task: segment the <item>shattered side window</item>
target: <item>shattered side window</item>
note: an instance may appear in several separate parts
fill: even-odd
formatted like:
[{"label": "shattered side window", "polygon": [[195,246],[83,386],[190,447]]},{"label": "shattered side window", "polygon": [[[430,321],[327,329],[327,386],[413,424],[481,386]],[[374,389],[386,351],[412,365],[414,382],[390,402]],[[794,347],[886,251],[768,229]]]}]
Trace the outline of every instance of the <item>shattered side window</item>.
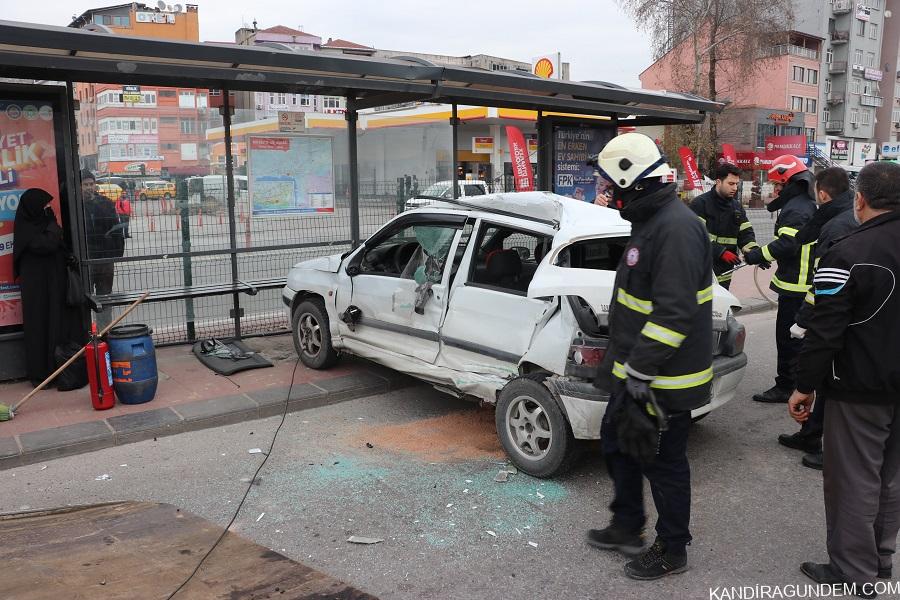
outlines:
[{"label": "shattered side window", "polygon": [[428,283],[434,284],[441,281],[451,245],[457,228],[444,226],[412,226],[413,239],[418,246],[401,273],[401,277],[407,279],[413,279],[420,285]]}]

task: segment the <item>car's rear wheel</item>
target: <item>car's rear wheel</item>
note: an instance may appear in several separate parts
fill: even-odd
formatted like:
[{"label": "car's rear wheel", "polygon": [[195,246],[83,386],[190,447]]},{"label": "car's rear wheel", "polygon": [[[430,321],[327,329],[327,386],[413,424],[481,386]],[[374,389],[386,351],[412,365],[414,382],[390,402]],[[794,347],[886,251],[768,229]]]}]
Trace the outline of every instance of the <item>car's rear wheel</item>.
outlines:
[{"label": "car's rear wheel", "polygon": [[577,456],[577,448],[567,420],[560,407],[548,388],[541,383],[540,377],[526,376],[511,380],[500,392],[496,409],[496,426],[501,443],[513,463],[522,471],[536,477],[549,477],[561,474],[569,469]]},{"label": "car's rear wheel", "polygon": [[292,336],[296,352],[305,366],[315,369],[328,369],[338,361],[338,355],[331,342],[330,326],[328,317],[323,303],[319,300],[310,300],[302,301],[293,312],[292,319]]},{"label": "car's rear wheel", "polygon": [[147,200],[147,196],[145,193],[141,193],[139,197],[140,201],[145,201]]},{"label": "car's rear wheel", "polygon": [[170,193],[166,192],[164,195],[164,197],[166,200],[170,200],[172,197]]}]

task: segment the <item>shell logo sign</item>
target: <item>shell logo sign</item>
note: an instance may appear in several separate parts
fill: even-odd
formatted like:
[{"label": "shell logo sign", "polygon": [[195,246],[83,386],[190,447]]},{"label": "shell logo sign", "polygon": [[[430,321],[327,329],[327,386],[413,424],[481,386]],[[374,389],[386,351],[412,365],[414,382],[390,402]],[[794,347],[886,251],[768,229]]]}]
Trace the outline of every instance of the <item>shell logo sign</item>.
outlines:
[{"label": "shell logo sign", "polygon": [[547,58],[540,58],[533,68],[533,73],[538,76],[544,78],[551,78],[554,73],[554,64]]},{"label": "shell logo sign", "polygon": [[554,53],[550,53],[532,58],[532,73],[542,78],[553,79],[561,79],[561,57],[559,52]]}]

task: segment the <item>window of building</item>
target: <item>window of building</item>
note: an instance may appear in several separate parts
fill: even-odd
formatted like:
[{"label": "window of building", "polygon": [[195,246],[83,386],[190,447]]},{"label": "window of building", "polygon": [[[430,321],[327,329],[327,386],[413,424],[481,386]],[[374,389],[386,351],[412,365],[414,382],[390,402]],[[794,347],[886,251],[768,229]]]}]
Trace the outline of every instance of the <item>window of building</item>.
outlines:
[{"label": "window of building", "polygon": [[858,123],[859,121],[859,109],[853,107],[850,111],[850,123]]},{"label": "window of building", "polygon": [[818,71],[815,69],[806,69],[806,83],[816,85],[818,84]]},{"label": "window of building", "polygon": [[165,90],[165,89],[159,91],[159,96],[162,97],[169,97],[173,98],[176,96],[176,92],[173,90]]},{"label": "window of building", "polygon": [[859,94],[861,89],[861,80],[857,78],[853,78],[851,81],[851,93],[855,94]]},{"label": "window of building", "polygon": [[269,96],[269,102],[267,102],[271,105],[274,105],[275,103],[275,93],[270,93]]},{"label": "window of building", "polygon": [[765,147],[765,138],[776,135],[776,126],[771,124],[763,123],[757,123],[757,136],[756,147]]},{"label": "window of building", "polygon": [[866,81],[864,82],[863,93],[865,95],[879,95],[880,88],[878,82]]},{"label": "window of building", "polygon": [[278,93],[280,94],[277,94],[277,102],[279,106],[287,105],[286,94],[282,93]]},{"label": "window of building", "polygon": [[204,109],[208,107],[208,102],[207,95],[203,94],[199,94],[196,98],[197,104],[197,109]]},{"label": "window of building", "polygon": [[791,101],[791,110],[798,111],[798,112],[803,110],[804,98],[796,96],[792,96]]},{"label": "window of building", "polygon": [[857,24],[857,32],[856,32],[858,36],[863,37],[865,36],[866,24],[866,22],[858,19]]},{"label": "window of building", "polygon": [[860,112],[860,121],[862,125],[870,125],[871,121],[871,115],[872,111],[863,108]]},{"label": "window of building", "polygon": [[162,116],[164,117],[160,117],[160,125],[173,125],[177,124],[178,119],[176,117],[172,117]]},{"label": "window of building", "polygon": [[196,123],[193,119],[181,118],[180,121],[180,127],[181,133],[186,134],[191,134],[196,133],[197,130]]},{"label": "window of building", "polygon": [[895,124],[900,123],[900,109],[894,109],[895,110],[892,110],[891,122]]},{"label": "window of building", "polygon": [[112,16],[112,25],[119,27],[130,27],[130,16]]},{"label": "window of building", "polygon": [[154,134],[158,132],[158,123],[156,118],[152,118],[150,124],[150,134]]},{"label": "window of building", "polygon": [[855,49],[854,54],[853,65],[862,65],[864,58],[864,54],[862,49]]},{"label": "window of building", "polygon": [[876,56],[874,52],[868,52],[866,55],[866,66],[872,68],[876,67]]},{"label": "window of building", "polygon": [[195,108],[196,105],[195,100],[195,93],[192,91],[183,91],[179,91],[179,108]]},{"label": "window of building", "polygon": [[323,108],[328,109],[337,109],[342,108],[342,102],[343,98],[339,97],[331,96],[323,96]]},{"label": "window of building", "polygon": [[817,111],[817,100],[812,98],[805,98],[805,112],[815,114]]},{"label": "window of building", "polygon": [[793,81],[798,82],[805,82],[805,69],[801,66],[793,66]]},{"label": "window of building", "polygon": [[826,123],[830,120],[830,112],[827,108],[823,110],[822,116],[822,120],[825,124]]},{"label": "window of building", "polygon": [[830,78],[826,78],[824,82],[824,90],[825,94],[830,94],[832,90],[832,81]]},{"label": "window of building", "polygon": [[833,48],[829,47],[826,51],[825,56],[825,63],[829,65],[832,64],[833,60]]},{"label": "window of building", "polygon": [[878,40],[878,32],[879,26],[877,23],[873,23],[869,22],[869,38],[873,40]]},{"label": "window of building", "polygon": [[814,128],[806,128],[806,134],[807,142],[811,143],[815,141],[816,133],[816,129]]}]

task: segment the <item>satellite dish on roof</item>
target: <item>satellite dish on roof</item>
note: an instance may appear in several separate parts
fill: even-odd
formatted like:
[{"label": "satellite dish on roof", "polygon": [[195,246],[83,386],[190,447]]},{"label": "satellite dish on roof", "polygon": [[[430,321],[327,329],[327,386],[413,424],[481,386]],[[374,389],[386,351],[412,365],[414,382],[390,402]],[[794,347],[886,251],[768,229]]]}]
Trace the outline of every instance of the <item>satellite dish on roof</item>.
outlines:
[{"label": "satellite dish on roof", "polygon": [[166,3],[162,0],[158,0],[157,4],[157,8],[162,11],[162,10],[166,10]]},{"label": "satellite dish on roof", "polygon": [[183,6],[180,4],[175,4],[173,7],[174,12],[180,13],[183,9]]}]

